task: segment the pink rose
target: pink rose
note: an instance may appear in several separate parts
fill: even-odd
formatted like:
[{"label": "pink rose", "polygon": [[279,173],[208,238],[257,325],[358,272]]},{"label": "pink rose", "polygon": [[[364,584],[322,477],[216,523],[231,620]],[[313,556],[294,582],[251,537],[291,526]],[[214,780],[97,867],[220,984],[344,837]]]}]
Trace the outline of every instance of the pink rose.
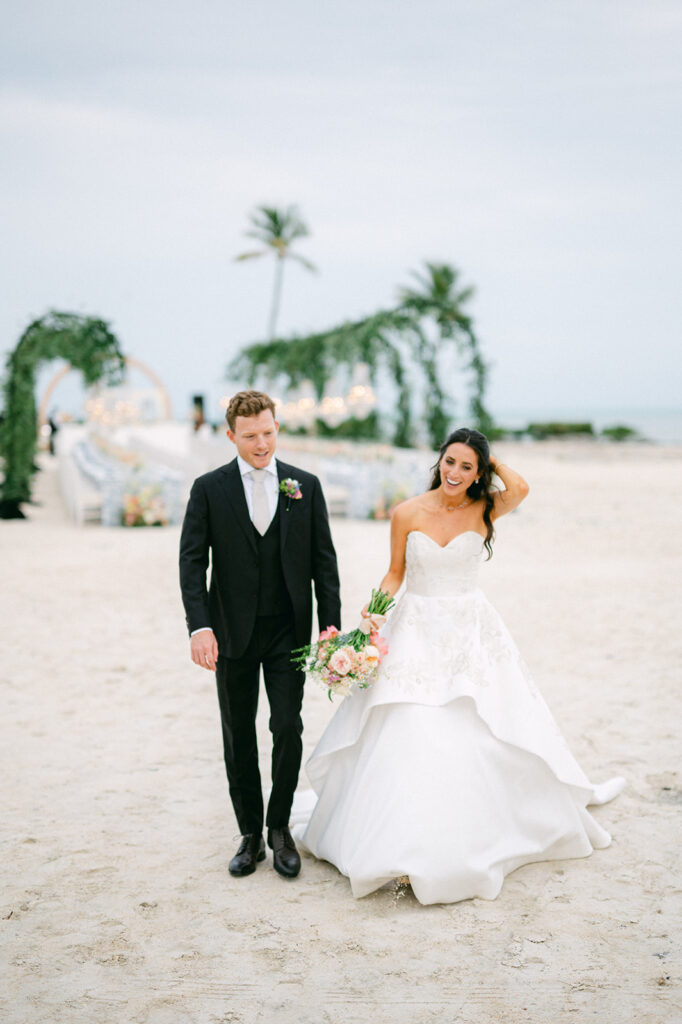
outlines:
[{"label": "pink rose", "polygon": [[353,672],[363,669],[365,663],[364,654],[364,650],[356,651],[352,649],[351,659],[352,661],[352,668]]},{"label": "pink rose", "polygon": [[318,643],[316,659],[319,663],[326,664],[328,649],[329,645],[326,643]]},{"label": "pink rose", "polygon": [[322,641],[326,640],[331,639],[339,635],[339,630],[334,626],[329,626],[319,634],[319,640]]},{"label": "pink rose", "polygon": [[381,657],[387,656],[389,649],[388,642],[377,633],[370,633],[370,642],[378,651]]},{"label": "pink rose", "polygon": [[345,676],[351,670],[353,663],[352,657],[353,653],[352,649],[348,648],[339,648],[331,657],[328,664],[331,670],[340,676]]}]

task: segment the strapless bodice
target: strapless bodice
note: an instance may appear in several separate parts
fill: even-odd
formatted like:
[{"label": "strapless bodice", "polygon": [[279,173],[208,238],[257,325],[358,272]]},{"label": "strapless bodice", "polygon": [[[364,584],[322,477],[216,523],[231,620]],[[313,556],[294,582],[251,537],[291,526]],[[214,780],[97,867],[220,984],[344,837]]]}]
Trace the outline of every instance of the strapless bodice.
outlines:
[{"label": "strapless bodice", "polygon": [[478,573],[483,551],[483,537],[475,531],[467,531],[454,537],[446,546],[442,547],[426,534],[419,531],[411,531],[408,535],[406,547],[406,592],[429,597],[441,597],[460,596],[475,590],[478,585]]}]

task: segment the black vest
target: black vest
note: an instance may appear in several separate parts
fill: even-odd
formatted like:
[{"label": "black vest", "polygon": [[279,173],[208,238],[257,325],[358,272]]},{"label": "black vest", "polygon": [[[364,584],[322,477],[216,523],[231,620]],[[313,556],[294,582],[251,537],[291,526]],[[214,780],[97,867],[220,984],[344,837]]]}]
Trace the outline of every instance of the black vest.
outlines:
[{"label": "black vest", "polygon": [[286,587],[281,562],[280,523],[280,511],[279,505],[266,533],[262,535],[253,527],[256,542],[259,573],[257,615],[274,615],[291,613],[291,604]]}]

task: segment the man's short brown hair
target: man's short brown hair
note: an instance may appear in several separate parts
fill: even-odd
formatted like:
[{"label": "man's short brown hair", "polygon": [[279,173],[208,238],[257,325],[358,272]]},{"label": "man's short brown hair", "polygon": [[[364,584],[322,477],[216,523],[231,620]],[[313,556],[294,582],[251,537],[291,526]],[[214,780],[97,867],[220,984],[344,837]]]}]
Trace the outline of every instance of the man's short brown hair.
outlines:
[{"label": "man's short brown hair", "polygon": [[270,410],[275,418],[275,405],[273,401],[266,393],[255,390],[245,390],[237,393],[231,398],[226,411],[226,420],[230,429],[234,431],[237,416],[248,417],[256,416],[263,411]]}]

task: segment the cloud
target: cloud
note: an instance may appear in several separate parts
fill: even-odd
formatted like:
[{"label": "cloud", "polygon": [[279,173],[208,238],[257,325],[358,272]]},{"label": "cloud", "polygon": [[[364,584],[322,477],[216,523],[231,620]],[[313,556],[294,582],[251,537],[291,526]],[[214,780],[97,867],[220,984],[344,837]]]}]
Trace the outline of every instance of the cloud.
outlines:
[{"label": "cloud", "polygon": [[[563,373],[546,376],[551,393],[574,396],[598,344],[613,360],[638,351],[642,337],[667,359],[678,330],[673,287],[680,270],[676,232],[680,162],[674,148],[679,114],[678,17],[669,3],[524,1],[511,6],[500,1],[350,2],[333,7],[303,2],[237,7],[212,0],[120,3],[106,8],[74,0],[59,4],[26,0],[14,4],[0,46],[7,85],[0,98],[0,195],[7,244],[0,266],[10,297],[0,312],[0,335],[8,346],[27,314],[63,302],[116,319],[141,358],[171,360],[178,393],[201,382],[188,377],[185,340],[201,338],[205,364],[219,375],[230,351],[262,334],[271,278],[268,264],[236,265],[249,212],[257,202],[299,203],[313,234],[300,248],[322,268],[316,279],[292,267],[285,280],[283,331],[323,327],[390,302],[409,269],[427,258],[452,261],[478,289],[472,308],[502,380],[531,381],[538,353],[571,352],[575,369],[557,356]],[[642,372],[672,391],[672,356],[662,372],[656,361],[628,372],[627,386],[636,397]]]}]

